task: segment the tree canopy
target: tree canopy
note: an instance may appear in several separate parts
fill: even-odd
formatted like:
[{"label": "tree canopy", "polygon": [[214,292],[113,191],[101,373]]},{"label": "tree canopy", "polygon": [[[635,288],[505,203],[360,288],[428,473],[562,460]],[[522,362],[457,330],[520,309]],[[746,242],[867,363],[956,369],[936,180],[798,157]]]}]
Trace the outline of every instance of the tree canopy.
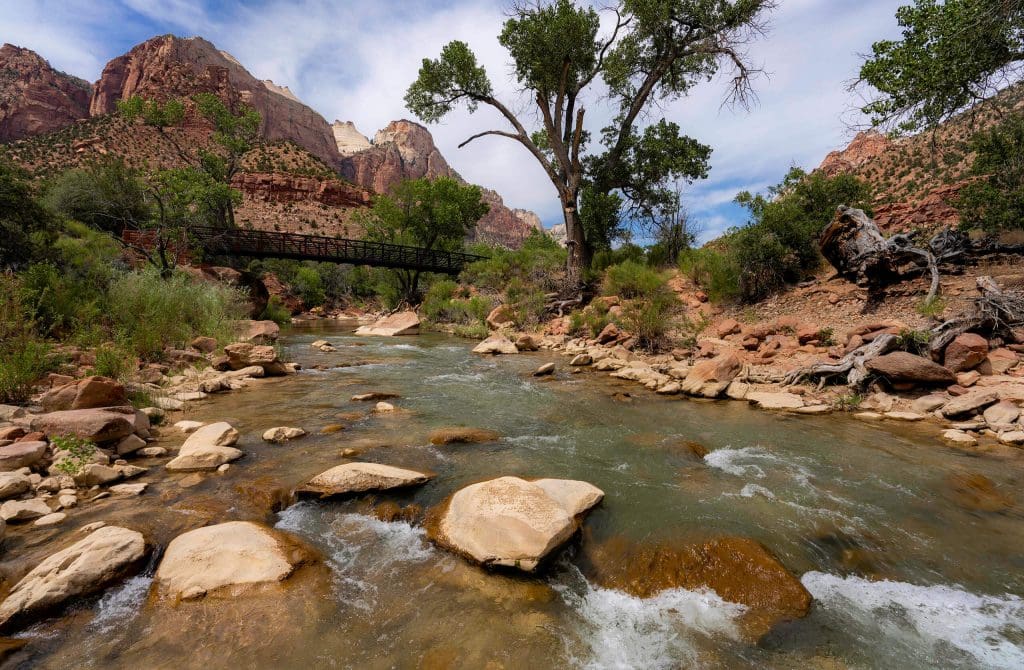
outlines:
[{"label": "tree canopy", "polygon": [[36,202],[27,173],[23,170],[0,160],[0,269],[18,268],[28,263],[41,245],[38,236],[47,230],[50,218],[47,212]]},{"label": "tree canopy", "polygon": [[[744,102],[751,93],[751,78],[757,71],[745,55],[744,46],[762,33],[773,0],[623,0],[605,10],[567,0],[540,0],[515,5],[498,38],[512,58],[515,81],[534,106],[535,115],[518,114],[497,98],[490,78],[466,42],[451,41],[436,59],[424,59],[417,79],[409,88],[405,98],[408,108],[427,123],[437,122],[461,104],[474,113],[483,105],[495,110],[507,126],[470,136],[460,147],[483,136],[501,136],[518,142],[539,162],[555,188],[563,210],[567,233],[569,281],[577,287],[594,248],[608,244],[621,224],[622,216],[654,211],[672,197],[667,185],[707,177],[710,148],[683,134],[677,124],[662,118],[650,122],[649,116],[662,105],[686,96],[693,87],[726,69],[732,75],[728,100]],[[596,133],[585,124],[586,104],[601,96],[613,110],[612,120]],[[602,31],[602,12],[607,28]]]},{"label": "tree canopy", "polygon": [[878,93],[862,110],[871,117],[873,124],[890,126],[898,132],[913,132],[932,127],[994,94],[1001,87],[1019,79],[1024,61],[1024,0],[914,0],[914,4],[900,7],[895,14],[903,33],[901,39],[875,42],[871,55],[861,68],[859,82],[869,84]]},{"label": "tree canopy", "polygon": [[980,133],[972,140],[971,147],[976,157],[970,173],[978,178],[963,187],[957,203],[962,225],[992,232],[1024,229],[1024,116],[1017,114],[1007,118],[998,126]]}]

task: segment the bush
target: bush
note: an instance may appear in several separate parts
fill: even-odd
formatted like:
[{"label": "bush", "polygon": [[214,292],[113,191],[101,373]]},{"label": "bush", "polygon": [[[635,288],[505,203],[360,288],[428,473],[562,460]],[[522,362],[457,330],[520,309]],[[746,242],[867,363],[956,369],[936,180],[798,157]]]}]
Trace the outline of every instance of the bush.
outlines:
[{"label": "bush", "polygon": [[713,302],[735,301],[740,295],[739,279],[740,271],[735,258],[730,253],[724,253],[709,247],[687,250],[681,253],[679,259],[680,271],[698,285],[704,288]]},{"label": "bush", "polygon": [[269,299],[266,306],[259,317],[264,320],[270,320],[280,325],[285,325],[291,323],[291,311],[283,304],[278,296],[272,295]]},{"label": "bush", "polygon": [[976,228],[990,232],[1019,229],[1024,229],[1024,161],[1020,160],[1024,152],[1024,114],[1015,114],[1009,116],[996,127],[980,133],[972,140],[971,149],[977,154],[970,173],[980,178],[965,186],[961,192],[957,204],[964,227]]},{"label": "bush", "polygon": [[26,337],[0,342],[0,404],[22,404],[28,401],[33,391],[34,385],[45,375],[56,368],[56,361],[49,355],[50,347],[45,343]]},{"label": "bush", "polygon": [[622,313],[618,320],[621,326],[635,338],[639,347],[654,352],[660,351],[669,345],[668,335],[673,326],[672,319],[677,302],[672,295],[660,294],[652,297],[628,302],[624,304]]},{"label": "bush", "polygon": [[326,300],[326,295],[323,286],[323,281],[318,271],[312,267],[304,266],[298,269],[294,278],[292,287],[297,294],[308,308],[315,307],[323,305]]},{"label": "bush", "polygon": [[234,321],[246,317],[246,302],[241,290],[218,283],[197,281],[180,272],[165,280],[155,270],[148,271],[123,276],[112,284],[109,295],[108,315],[118,340],[143,359],[151,360],[160,358],[165,347],[183,347],[197,335],[213,337],[223,344],[234,338]]},{"label": "bush", "polygon": [[543,319],[546,312],[546,305],[545,292],[533,284],[529,284],[519,279],[513,279],[508,285],[506,291],[506,304],[511,311],[515,322],[520,328],[530,328],[538,325]]},{"label": "bush", "polygon": [[473,296],[467,299],[462,299],[455,297],[459,287],[454,281],[445,279],[436,282],[428,289],[422,304],[422,311],[429,321],[436,323],[446,323],[473,326],[485,323],[486,318],[493,307],[492,301],[482,296]]},{"label": "bush", "polygon": [[667,290],[665,275],[633,260],[628,260],[620,264],[611,266],[607,269],[603,289],[604,294],[610,296],[616,295],[624,299],[647,297],[653,297]]},{"label": "bush", "polygon": [[596,301],[582,310],[574,311],[570,316],[569,328],[571,335],[591,337],[596,337],[612,320],[608,313],[608,307],[602,302]]},{"label": "bush", "polygon": [[93,367],[93,374],[120,380],[126,380],[136,369],[136,362],[133,355],[118,346],[102,345],[95,350],[96,363]]},{"label": "bush", "polygon": [[531,285],[541,292],[551,292],[559,289],[566,261],[566,251],[544,233],[534,231],[519,250],[514,250],[477,244],[468,251],[487,257],[469,265],[463,271],[461,278],[463,283],[472,285],[482,290],[502,292],[514,278],[527,285]]}]

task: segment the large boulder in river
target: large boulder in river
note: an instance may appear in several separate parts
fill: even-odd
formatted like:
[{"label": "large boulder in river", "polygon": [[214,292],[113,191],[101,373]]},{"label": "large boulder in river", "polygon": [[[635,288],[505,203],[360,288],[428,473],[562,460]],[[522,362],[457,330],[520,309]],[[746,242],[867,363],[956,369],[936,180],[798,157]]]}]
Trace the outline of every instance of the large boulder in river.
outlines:
[{"label": "large boulder in river", "polygon": [[499,355],[518,354],[519,350],[514,342],[507,337],[501,334],[494,334],[479,343],[472,351],[473,353]]},{"label": "large boulder in river", "polygon": [[254,366],[258,366],[262,368],[267,376],[278,376],[287,374],[288,370],[284,363],[280,361],[277,352],[272,346],[264,345],[257,345],[247,342],[239,342],[225,346],[224,350],[228,367],[232,370],[240,370]]},{"label": "large boulder in river", "polygon": [[70,546],[49,556],[18,582],[0,607],[0,626],[8,628],[25,623],[75,598],[89,595],[126,576],[139,567],[146,554],[146,544],[141,533],[117,526],[106,526],[96,530]]},{"label": "large boulder in river", "polygon": [[454,494],[434,513],[434,518],[428,526],[428,534],[437,544],[484,566],[507,566],[530,572],[535,571],[540,562],[572,537],[579,525],[579,519],[591,508],[600,502],[605,494],[599,489],[583,481],[548,479],[529,481],[516,477],[507,476],[467,486]]},{"label": "large boulder in river", "polygon": [[711,398],[717,398],[725,392],[729,385],[742,369],[742,362],[734,351],[728,351],[712,359],[698,363],[690,370],[680,386],[683,393]]},{"label": "large boulder in river", "polygon": [[298,566],[310,558],[308,551],[290,538],[281,533],[254,522],[235,521],[192,530],[176,537],[168,546],[155,575],[155,580],[161,594],[173,598],[189,599],[199,597],[226,587],[250,586],[279,582],[291,575]]},{"label": "large boulder in river", "polygon": [[976,367],[986,359],[989,351],[989,347],[987,339],[975,333],[962,333],[955,338],[946,348],[944,355],[944,366],[955,373],[967,371]]},{"label": "large boulder in river", "polygon": [[92,376],[77,381],[62,385],[47,392],[40,398],[40,403],[47,412],[78,409],[86,409],[106,407],[125,406],[130,404],[127,397],[125,387],[115,380],[100,376]]},{"label": "large boulder in river", "polygon": [[405,311],[382,318],[373,324],[359,327],[354,333],[358,336],[390,336],[413,335],[418,334],[420,326],[420,320],[416,313],[411,311]]},{"label": "large boulder in river", "polygon": [[227,422],[218,422],[201,427],[193,432],[181,447],[177,457],[165,465],[168,470],[179,471],[213,470],[226,463],[236,460],[244,455],[242,451],[233,447],[239,436],[237,431]]},{"label": "large boulder in river", "polygon": [[808,614],[812,598],[796,576],[792,575],[761,543],[743,537],[721,537],[699,544],[676,546],[665,544],[650,544],[638,545],[622,537],[614,537],[601,543],[587,541],[583,543],[582,569],[589,579],[602,587],[624,591],[639,598],[650,598],[667,589],[683,588],[690,590],[711,589],[725,600],[743,605],[747,608],[741,619],[745,630],[752,638],[759,638],[779,622],[803,617]]},{"label": "large boulder in river", "polygon": [[51,412],[34,416],[31,422],[31,430],[50,436],[72,435],[98,443],[118,440],[135,432],[135,411],[130,407],[115,407],[102,409],[81,409]]},{"label": "large boulder in river", "polygon": [[419,485],[431,480],[432,475],[421,472],[381,464],[365,462],[354,462],[339,465],[317,475],[298,490],[298,492],[320,494],[322,497],[360,493],[370,491],[380,491]]},{"label": "large boulder in river", "polygon": [[894,383],[905,383],[929,385],[948,385],[956,383],[956,376],[952,371],[924,357],[901,351],[897,351],[877,357],[866,362],[866,367],[871,371],[884,377]]}]

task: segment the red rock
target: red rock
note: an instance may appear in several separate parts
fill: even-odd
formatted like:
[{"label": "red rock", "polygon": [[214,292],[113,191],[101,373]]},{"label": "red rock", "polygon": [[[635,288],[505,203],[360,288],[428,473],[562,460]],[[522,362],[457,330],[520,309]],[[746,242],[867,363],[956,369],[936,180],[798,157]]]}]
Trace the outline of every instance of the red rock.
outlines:
[{"label": "red rock", "polygon": [[278,324],[273,321],[265,320],[250,320],[239,322],[240,333],[238,340],[245,342],[250,342],[261,345],[267,345],[271,344],[277,340],[280,334],[280,328]]},{"label": "red rock", "polygon": [[946,367],[954,372],[963,372],[974,368],[984,361],[989,351],[988,342],[984,337],[973,333],[964,333],[957,336],[946,348],[944,355],[944,363]]},{"label": "red rock", "polygon": [[8,472],[25,467],[32,467],[36,465],[42,460],[48,446],[46,442],[38,441],[22,442],[0,447],[0,471]]},{"label": "red rock", "polygon": [[15,440],[25,435],[26,431],[20,426],[7,426],[9,427],[0,428],[0,440]]},{"label": "red rock", "polygon": [[1012,368],[1017,365],[1019,359],[1016,353],[1005,348],[998,348],[989,352],[986,358],[978,367],[979,372],[983,374],[990,374],[1001,375],[1006,373]]},{"label": "red rock", "polygon": [[716,331],[719,338],[724,338],[730,335],[740,332],[741,327],[738,321],[730,318],[719,323],[716,327]]},{"label": "red rock", "polygon": [[813,325],[805,325],[797,330],[796,337],[800,344],[806,344],[809,342],[819,340],[820,338],[821,329],[817,326]]},{"label": "red rock", "polygon": [[956,382],[956,378],[953,372],[926,358],[905,352],[898,351],[869,360],[865,365],[869,370],[883,376],[891,382],[897,383],[908,382],[923,384],[933,384],[948,385]]},{"label": "red rock", "polygon": [[15,440],[15,442],[25,442],[40,441],[45,440],[46,436],[43,432],[35,431],[33,432],[28,432],[23,435]]},{"label": "red rock", "polygon": [[135,432],[135,411],[131,408],[111,408],[109,409],[84,409],[60,411],[34,416],[31,421],[31,430],[41,432],[48,436],[72,435],[99,443],[116,440]]},{"label": "red rock", "polygon": [[512,309],[506,305],[497,305],[488,315],[485,320],[487,325],[493,330],[497,330],[506,327],[510,327],[515,325],[515,318]]},{"label": "red rock", "polygon": [[598,335],[597,338],[598,343],[603,344],[608,344],[614,342],[621,336],[621,332],[615,324],[609,322]]},{"label": "red rock", "polygon": [[[217,341],[213,338],[200,336],[193,339],[189,346],[201,352],[210,353],[217,349]],[[157,371],[153,371],[158,375],[162,375]]]},{"label": "red rock", "polygon": [[40,402],[44,409],[49,412],[74,409],[86,409],[104,407],[124,406],[129,404],[124,386],[114,380],[100,376],[93,376],[50,390],[41,397]]},{"label": "red rock", "polygon": [[46,61],[33,51],[5,43],[0,49],[0,73],[5,73],[0,79],[0,143],[10,142],[63,128],[81,119],[88,118],[91,87],[89,83],[55,70]]}]

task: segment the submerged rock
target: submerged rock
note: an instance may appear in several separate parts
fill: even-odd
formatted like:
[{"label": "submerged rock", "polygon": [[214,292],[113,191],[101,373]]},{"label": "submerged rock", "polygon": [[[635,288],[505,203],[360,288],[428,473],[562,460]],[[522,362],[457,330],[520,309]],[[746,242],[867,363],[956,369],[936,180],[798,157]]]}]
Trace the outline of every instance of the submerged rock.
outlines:
[{"label": "submerged rock", "polygon": [[146,546],[142,533],[117,526],[106,526],[96,530],[70,546],[49,556],[17,583],[0,607],[0,626],[9,626],[27,622],[74,598],[95,593],[111,583],[130,574],[146,554]]},{"label": "submerged rock", "polygon": [[760,543],[744,537],[722,537],[699,544],[675,546],[665,544],[637,545],[619,537],[599,544],[583,542],[583,570],[589,579],[603,587],[620,590],[641,598],[649,598],[667,589],[682,588],[693,590],[709,588],[725,600],[741,604],[748,608],[742,619],[745,629],[755,638],[759,638],[780,622],[804,617],[808,614],[812,598],[796,576],[792,574]]},{"label": "submerged rock", "polygon": [[457,444],[466,443],[483,443],[494,442],[500,439],[500,434],[494,431],[484,429],[461,427],[450,427],[435,430],[429,435],[429,440],[432,444],[437,445]]},{"label": "submerged rock", "polygon": [[422,484],[430,480],[434,476],[426,473],[375,463],[359,462],[339,465],[317,475],[297,491],[304,493],[314,493],[323,496],[340,495],[407,487]]},{"label": "submerged rock", "polygon": [[946,481],[950,498],[957,504],[964,508],[972,511],[991,512],[1003,512],[1013,507],[1015,503],[1014,498],[1007,493],[999,489],[993,481],[984,475],[973,473],[956,473],[949,476]]},{"label": "submerged rock", "polygon": [[283,426],[269,429],[263,433],[262,439],[266,441],[281,443],[292,439],[296,439],[306,435],[306,431],[300,428],[294,427],[284,427]]},{"label": "submerged rock", "polygon": [[168,546],[157,570],[155,580],[161,593],[172,598],[197,598],[224,587],[279,582],[290,576],[299,565],[309,559],[308,552],[288,537],[265,526],[253,522],[235,521],[192,530],[176,537]]},{"label": "submerged rock", "polygon": [[428,535],[439,545],[485,566],[507,566],[530,572],[534,572],[541,561],[570,539],[579,526],[579,518],[603,498],[603,492],[584,481],[544,479],[531,482],[517,477],[501,477],[462,488],[452,496],[435,513],[436,518],[428,525]]}]

